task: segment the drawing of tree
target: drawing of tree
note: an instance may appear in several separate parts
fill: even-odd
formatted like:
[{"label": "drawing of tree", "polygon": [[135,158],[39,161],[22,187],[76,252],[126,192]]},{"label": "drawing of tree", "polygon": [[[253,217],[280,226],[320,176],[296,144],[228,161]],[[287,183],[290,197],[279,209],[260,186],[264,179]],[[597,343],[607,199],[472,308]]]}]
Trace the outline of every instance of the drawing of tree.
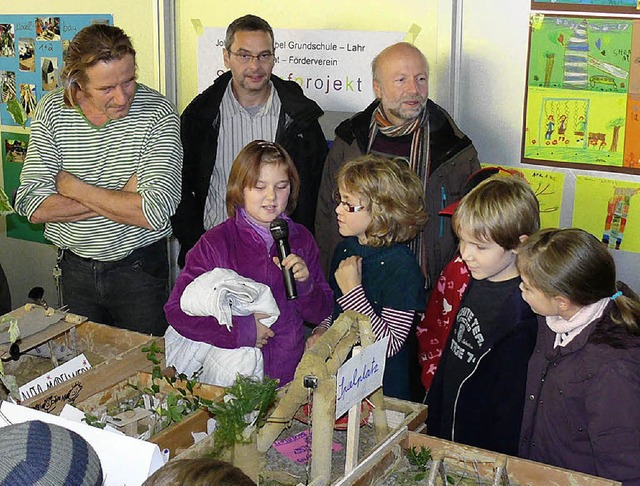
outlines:
[{"label": "drawing of tree", "polygon": [[617,152],[617,148],[620,128],[624,125],[626,121],[625,118],[620,117],[610,120],[607,125],[607,128],[613,129],[612,142],[609,151],[612,152]]},{"label": "drawing of tree", "polygon": [[546,62],[545,68],[544,85],[545,87],[549,87],[554,64],[555,60],[555,54],[551,52],[545,52]]}]

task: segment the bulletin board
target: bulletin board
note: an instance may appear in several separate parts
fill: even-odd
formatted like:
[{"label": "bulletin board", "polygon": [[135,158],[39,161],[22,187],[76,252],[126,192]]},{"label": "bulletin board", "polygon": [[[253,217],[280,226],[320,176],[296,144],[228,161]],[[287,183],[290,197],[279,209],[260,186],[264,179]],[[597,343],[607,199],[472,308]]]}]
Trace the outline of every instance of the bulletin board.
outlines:
[{"label": "bulletin board", "polygon": [[28,126],[36,105],[44,94],[61,86],[60,73],[62,69],[65,54],[70,42],[78,31],[91,24],[96,23],[112,24],[112,16],[108,14],[86,15],[79,14],[63,15],[43,13],[44,14],[0,15],[0,87],[2,95],[0,105],[0,124],[5,125],[18,125],[7,111],[7,103],[13,99],[18,100],[26,113]]},{"label": "bulletin board", "polygon": [[540,13],[531,15],[527,79],[522,147],[522,162],[564,167],[640,174],[640,141],[636,135],[640,127],[640,67],[631,61],[640,57],[640,18],[608,16],[604,17],[574,16]]}]

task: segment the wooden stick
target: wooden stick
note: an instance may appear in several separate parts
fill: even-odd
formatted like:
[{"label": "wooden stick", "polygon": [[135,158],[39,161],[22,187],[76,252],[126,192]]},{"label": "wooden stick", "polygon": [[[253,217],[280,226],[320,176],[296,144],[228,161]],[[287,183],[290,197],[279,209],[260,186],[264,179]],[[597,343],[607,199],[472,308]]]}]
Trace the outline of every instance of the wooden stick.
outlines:
[{"label": "wooden stick", "polygon": [[[362,403],[360,402],[350,408],[348,415],[347,434],[345,468],[344,469],[346,475],[354,469],[358,462],[359,430],[360,432],[361,411]],[[361,350],[360,346],[353,347],[353,357],[359,354]]]}]

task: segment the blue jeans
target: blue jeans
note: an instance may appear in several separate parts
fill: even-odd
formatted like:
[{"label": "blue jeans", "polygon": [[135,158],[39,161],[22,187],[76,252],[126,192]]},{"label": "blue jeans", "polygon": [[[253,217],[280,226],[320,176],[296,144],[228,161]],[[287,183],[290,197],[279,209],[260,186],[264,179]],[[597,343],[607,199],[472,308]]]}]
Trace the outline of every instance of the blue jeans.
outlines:
[{"label": "blue jeans", "polygon": [[168,272],[168,261],[166,240],[164,238],[154,244],[135,250],[128,256],[118,261],[106,262],[81,257],[65,249],[60,264],[62,272],[61,282],[64,304],[69,305],[69,311],[86,317],[92,321],[153,335],[162,336],[168,326],[163,309],[169,295]]}]

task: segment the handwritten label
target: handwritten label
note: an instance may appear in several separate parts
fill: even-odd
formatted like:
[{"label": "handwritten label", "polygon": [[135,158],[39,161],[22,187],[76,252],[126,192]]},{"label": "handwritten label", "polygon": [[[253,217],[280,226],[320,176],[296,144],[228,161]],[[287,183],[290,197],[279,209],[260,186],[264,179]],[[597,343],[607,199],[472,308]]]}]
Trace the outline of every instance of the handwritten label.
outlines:
[{"label": "handwritten label", "polygon": [[[311,435],[307,439],[308,434],[306,430],[293,436],[274,442],[274,448],[286,457],[299,464],[305,464],[311,455],[311,451],[309,449],[311,445]],[[341,450],[344,448],[339,444],[333,441],[332,446],[332,451],[336,452]]]},{"label": "handwritten label", "polygon": [[365,398],[382,385],[386,359],[386,354],[389,338],[388,336],[363,349],[361,353],[351,358],[340,367],[337,374],[336,405],[336,419],[340,417],[353,406],[361,402]]},{"label": "handwritten label", "polygon": [[26,400],[70,379],[92,368],[84,354],[80,355],[61,365],[33,380],[24,385],[19,388],[20,395],[22,400]]},{"label": "handwritten label", "polygon": [[49,413],[51,413],[55,410],[59,403],[74,403],[79,396],[83,389],[83,384],[79,381],[73,383],[67,392],[58,395],[54,394],[48,396],[40,403],[33,405],[31,408]]}]

